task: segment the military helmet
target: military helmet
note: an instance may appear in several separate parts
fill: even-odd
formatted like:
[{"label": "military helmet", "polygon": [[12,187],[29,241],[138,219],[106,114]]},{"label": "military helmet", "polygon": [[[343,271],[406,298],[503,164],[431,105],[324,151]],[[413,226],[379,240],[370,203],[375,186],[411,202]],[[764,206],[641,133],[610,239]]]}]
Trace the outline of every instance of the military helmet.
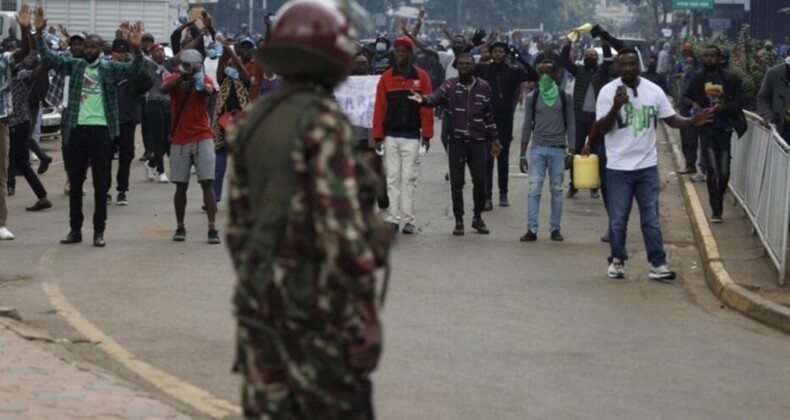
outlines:
[{"label": "military helmet", "polygon": [[334,0],[292,0],[285,4],[277,13],[278,18],[271,28],[272,34],[268,43],[257,52],[257,60],[267,68],[283,76],[298,76],[329,83],[337,83],[346,78],[352,69],[353,59],[357,51],[356,44],[353,38],[353,30],[351,21],[344,8]]}]

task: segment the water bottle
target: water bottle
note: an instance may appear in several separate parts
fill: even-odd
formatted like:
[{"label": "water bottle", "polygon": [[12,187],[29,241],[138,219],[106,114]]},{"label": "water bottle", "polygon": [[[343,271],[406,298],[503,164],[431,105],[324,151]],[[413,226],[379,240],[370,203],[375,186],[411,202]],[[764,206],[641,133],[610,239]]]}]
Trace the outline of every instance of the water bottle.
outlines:
[{"label": "water bottle", "polygon": [[195,89],[198,91],[203,91],[205,88],[204,77],[204,73],[201,69],[201,71],[199,71],[194,74],[195,82]]}]

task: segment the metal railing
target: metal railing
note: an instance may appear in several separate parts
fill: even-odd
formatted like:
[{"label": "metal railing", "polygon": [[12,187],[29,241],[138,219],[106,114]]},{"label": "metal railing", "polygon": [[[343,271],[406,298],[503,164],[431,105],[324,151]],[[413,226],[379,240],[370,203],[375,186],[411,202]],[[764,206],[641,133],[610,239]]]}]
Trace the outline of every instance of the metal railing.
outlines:
[{"label": "metal railing", "polygon": [[748,131],[740,139],[733,134],[731,173],[729,185],[731,193],[744,209],[766,250],[779,272],[779,284],[784,286],[787,267],[788,229],[790,225],[790,162],[790,148],[774,128],[766,128],[761,117],[747,111]]}]

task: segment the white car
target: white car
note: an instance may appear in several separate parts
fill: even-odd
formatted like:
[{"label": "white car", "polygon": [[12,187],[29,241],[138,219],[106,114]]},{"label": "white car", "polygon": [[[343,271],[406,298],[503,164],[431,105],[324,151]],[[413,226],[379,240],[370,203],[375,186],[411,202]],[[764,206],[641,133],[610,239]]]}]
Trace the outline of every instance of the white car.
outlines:
[{"label": "white car", "polygon": [[57,108],[49,106],[45,106],[42,112],[41,129],[41,138],[59,137],[61,133],[61,113]]}]

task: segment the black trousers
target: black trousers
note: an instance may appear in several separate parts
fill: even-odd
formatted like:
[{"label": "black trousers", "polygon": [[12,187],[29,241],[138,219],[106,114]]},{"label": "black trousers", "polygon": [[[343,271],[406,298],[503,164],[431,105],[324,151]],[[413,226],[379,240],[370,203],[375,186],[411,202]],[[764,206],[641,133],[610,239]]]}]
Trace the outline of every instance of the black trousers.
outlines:
[{"label": "black trousers", "polygon": [[513,118],[494,118],[502,149],[498,156],[494,157],[489,154],[486,157],[486,199],[492,199],[493,191],[493,181],[494,165],[496,161],[498,179],[498,187],[500,194],[507,194],[508,190],[509,156],[509,151],[513,138]]},{"label": "black trousers", "polygon": [[[696,127],[680,128],[681,143],[682,151],[684,155],[685,164],[686,168],[692,168],[696,166],[699,140],[700,128]],[[689,108],[684,100],[679,107],[679,112],[682,117],[690,117]]]},{"label": "black trousers", "polygon": [[[150,140],[148,134],[146,130],[147,122],[145,118],[142,118],[140,123],[141,125],[141,129],[142,139],[144,147],[144,154],[151,154],[151,149]],[[147,103],[145,95],[137,96],[136,100],[140,103],[141,114],[139,115],[146,116],[146,107]]]},{"label": "black trousers", "polygon": [[70,225],[72,230],[81,230],[84,219],[82,207],[82,189],[89,165],[92,171],[92,178],[94,186],[94,192],[95,208],[93,218],[94,230],[103,232],[106,224],[107,214],[107,182],[109,177],[107,170],[109,166],[107,161],[111,159],[110,148],[111,139],[108,128],[104,126],[76,126],[71,130],[67,149],[71,167],[68,174],[71,187],[70,192]]},{"label": "black trousers", "polygon": [[489,151],[488,142],[484,141],[450,139],[448,143],[449,167],[453,213],[456,218],[464,216],[463,192],[465,181],[465,169],[468,165],[471,174],[473,187],[474,216],[479,217],[484,207],[485,201],[485,187],[486,177],[485,173],[486,157]]},{"label": "black trousers", "polygon": [[[129,181],[131,164],[134,158],[135,147],[134,144],[134,138],[137,124],[133,123],[120,124],[120,137],[110,144],[110,157],[117,151],[119,155],[119,165],[116,178],[117,184],[117,191],[126,193],[129,189]],[[112,183],[112,158],[107,160],[107,193],[111,189]]]},{"label": "black trousers", "polygon": [[16,180],[14,174],[22,174],[39,199],[46,197],[47,193],[36,173],[32,168],[29,161],[29,155],[30,151],[28,141],[32,126],[29,121],[15,126],[9,127],[9,138],[10,142],[9,153],[9,170],[8,187],[16,188]]},{"label": "black trousers", "polygon": [[[61,126],[61,145],[62,157],[64,164],[64,169],[67,175],[68,180],[68,174],[70,169],[70,165],[68,157],[68,142],[70,133],[70,129],[68,128],[62,123]],[[63,112],[65,113],[65,109]]]},{"label": "black trousers", "polygon": [[[594,112],[587,112],[576,110],[574,110],[575,136],[575,143],[570,150],[574,154],[580,154],[586,142],[586,138],[589,134],[596,120]],[[573,184],[573,167],[571,164],[570,175],[570,181],[569,185],[571,190],[576,190]]]},{"label": "black trousers", "polygon": [[153,153],[153,158],[148,160],[148,165],[153,168],[157,169],[158,173],[165,173],[163,156],[168,148],[170,133],[170,103],[163,101],[152,101],[147,103],[145,110],[144,119],[146,122],[142,129],[148,132],[149,151]]},{"label": "black trousers", "polygon": [[716,128],[710,128],[701,131],[700,136],[707,166],[707,184],[710,204],[713,215],[721,216],[723,211],[723,197],[729,181],[730,175],[731,145],[731,141],[732,133]]},{"label": "black trousers", "polygon": [[380,181],[377,187],[377,192],[376,199],[379,209],[387,209],[390,205],[387,190],[386,176],[383,169],[383,158],[377,154],[375,150],[369,146],[367,139],[356,141],[356,148],[361,158],[371,166],[380,177]]}]

